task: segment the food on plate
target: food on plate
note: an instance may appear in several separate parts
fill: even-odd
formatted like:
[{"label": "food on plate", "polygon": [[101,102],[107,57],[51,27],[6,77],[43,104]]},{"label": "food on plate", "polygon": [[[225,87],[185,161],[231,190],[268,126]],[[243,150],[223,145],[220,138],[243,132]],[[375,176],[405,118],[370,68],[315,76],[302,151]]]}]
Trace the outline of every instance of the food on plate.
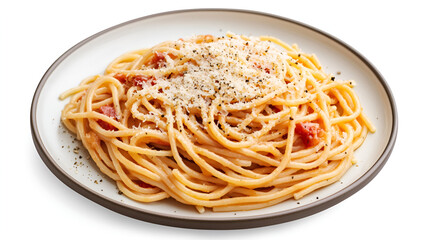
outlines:
[{"label": "food on plate", "polygon": [[299,199],[311,192],[338,181],[356,161],[353,153],[364,141],[369,132],[375,132],[375,128],[364,114],[357,95],[353,90],[355,81],[337,79],[334,75],[325,72],[315,55],[302,52],[297,45],[289,45],[274,37],[267,36],[251,37],[229,33],[224,36],[199,35],[184,39],[163,42],[152,47],[123,54],[113,61],[101,75],[92,76],[82,81],[80,85],[63,93],[60,99],[71,98],[62,111],[62,123],[79,138],[100,170],[116,182],[118,189],[128,197],[140,202],[153,202],[172,197],[183,204],[192,205],[201,213],[208,209],[215,211],[233,211],[257,209],[273,205],[292,198]]}]

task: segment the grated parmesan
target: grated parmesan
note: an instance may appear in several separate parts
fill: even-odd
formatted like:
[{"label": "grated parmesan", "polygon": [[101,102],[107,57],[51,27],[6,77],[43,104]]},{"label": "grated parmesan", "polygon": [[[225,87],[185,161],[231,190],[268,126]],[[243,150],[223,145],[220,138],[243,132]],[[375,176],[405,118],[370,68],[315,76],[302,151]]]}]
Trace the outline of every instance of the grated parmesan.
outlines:
[{"label": "grated parmesan", "polygon": [[[169,78],[161,71],[155,76],[157,80],[156,88],[162,89],[161,93],[176,105],[180,105],[188,107],[196,107],[210,104],[215,98],[221,98],[223,103],[243,104],[252,100],[260,98],[274,92],[278,93],[288,91],[284,78],[284,65],[290,58],[287,53],[277,48],[273,43],[255,38],[244,39],[234,34],[230,34],[225,37],[221,37],[212,42],[197,43],[193,41],[173,41],[168,43],[168,47],[177,50],[183,57],[191,60],[184,63],[184,71],[179,75]],[[167,61],[167,68],[174,68],[174,61]],[[151,93],[148,88],[142,90],[147,94]]]}]

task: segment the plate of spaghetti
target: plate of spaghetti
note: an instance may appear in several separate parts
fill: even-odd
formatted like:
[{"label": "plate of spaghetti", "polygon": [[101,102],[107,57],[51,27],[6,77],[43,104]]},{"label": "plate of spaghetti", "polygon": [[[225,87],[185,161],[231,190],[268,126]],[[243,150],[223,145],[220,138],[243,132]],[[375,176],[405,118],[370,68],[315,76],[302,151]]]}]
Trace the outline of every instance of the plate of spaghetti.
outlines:
[{"label": "plate of spaghetti", "polygon": [[143,17],[109,28],[82,41],[63,54],[47,71],[36,90],[31,109],[32,134],[36,148],[48,168],[69,187],[91,200],[116,212],[149,222],[189,228],[226,229],[256,227],[290,221],[316,213],[332,206],[347,198],[370,182],[383,167],[394,146],[397,129],[397,114],[394,100],[386,82],[377,70],[357,51],[329,34],[296,21],[263,13],[239,10],[199,9],[169,12]]}]

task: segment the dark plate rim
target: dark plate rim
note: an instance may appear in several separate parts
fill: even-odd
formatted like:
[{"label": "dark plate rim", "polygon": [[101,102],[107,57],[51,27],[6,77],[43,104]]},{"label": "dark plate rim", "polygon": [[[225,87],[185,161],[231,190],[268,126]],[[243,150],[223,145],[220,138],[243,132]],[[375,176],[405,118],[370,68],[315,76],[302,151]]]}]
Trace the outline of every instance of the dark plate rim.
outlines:
[{"label": "dark plate rim", "polygon": [[[386,81],[377,69],[361,54],[353,48],[341,40],[321,30],[301,22],[273,14],[250,10],[236,9],[210,8],[203,9],[184,9],[153,14],[127,21],[111,27],[97,33],[83,40],[72,47],[60,56],[48,69],[38,84],[31,103],[30,120],[32,137],[35,147],[41,158],[50,171],[60,180],[70,188],[87,198],[113,211],[130,217],[148,222],[164,225],[177,227],[199,229],[240,229],[266,226],[290,221],[302,218],[322,211],[335,205],[349,197],[358,191],[366,185],[376,176],[386,163],[392,151],[395,144],[398,130],[398,115],[395,101],[392,93]],[[143,211],[139,209],[117,202],[113,202],[102,195],[90,189],[69,177],[55,162],[42,141],[39,133],[36,119],[37,105],[41,92],[48,78],[58,65],[72,53],[88,42],[104,34],[113,30],[132,23],[159,16],[190,12],[230,12],[243,13],[264,16],[288,22],[305,28],[320,34],[326,37],[347,49],[351,53],[360,59],[374,74],[383,87],[388,97],[392,113],[392,125],[391,132],[388,143],[380,157],[376,162],[367,172],[354,182],[345,188],[327,197],[309,204],[296,208],[275,213],[242,218],[206,220],[190,218],[181,218]]]}]

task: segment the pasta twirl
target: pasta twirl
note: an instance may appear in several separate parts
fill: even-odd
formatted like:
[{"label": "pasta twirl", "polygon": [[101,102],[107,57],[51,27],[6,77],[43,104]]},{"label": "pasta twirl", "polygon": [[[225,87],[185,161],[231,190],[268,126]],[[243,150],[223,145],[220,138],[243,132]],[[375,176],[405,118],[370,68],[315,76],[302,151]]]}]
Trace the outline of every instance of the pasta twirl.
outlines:
[{"label": "pasta twirl", "polygon": [[92,76],[82,81],[80,85],[62,94],[60,99],[71,98],[62,111],[62,123],[80,139],[101,171],[115,181],[120,191],[130,198],[142,202],[152,202],[171,197],[182,203],[195,206],[200,213],[207,208],[217,211],[233,211],[263,208],[293,198],[298,199],[313,191],[339,180],[355,161],[353,153],[363,142],[369,131],[374,132],[375,128],[363,113],[358,97],[352,89],[355,83],[336,79],[333,75],[325,73],[315,55],[303,53],[296,45],[290,46],[276,38],[264,36],[258,38],[241,36],[230,33],[221,37],[202,35],[161,43],[151,48],[135,51],[121,55],[110,64],[102,75]]}]

